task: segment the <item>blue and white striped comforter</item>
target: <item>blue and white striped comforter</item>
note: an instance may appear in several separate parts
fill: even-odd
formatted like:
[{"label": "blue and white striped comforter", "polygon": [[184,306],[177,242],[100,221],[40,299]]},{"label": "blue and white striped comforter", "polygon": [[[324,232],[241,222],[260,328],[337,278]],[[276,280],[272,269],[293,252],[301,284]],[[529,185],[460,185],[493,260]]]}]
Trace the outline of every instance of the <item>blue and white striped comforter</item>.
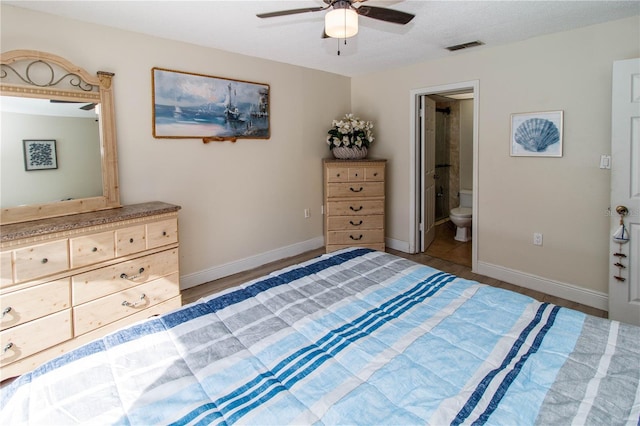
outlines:
[{"label": "blue and white striped comforter", "polygon": [[62,424],[71,423],[152,425],[159,424],[444,424],[479,423],[511,425],[544,424],[638,424],[640,415],[640,328],[593,317],[450,275],[385,253],[361,249],[348,249],[285,269],[168,314],[122,330],[51,361],[2,390],[0,424]]}]

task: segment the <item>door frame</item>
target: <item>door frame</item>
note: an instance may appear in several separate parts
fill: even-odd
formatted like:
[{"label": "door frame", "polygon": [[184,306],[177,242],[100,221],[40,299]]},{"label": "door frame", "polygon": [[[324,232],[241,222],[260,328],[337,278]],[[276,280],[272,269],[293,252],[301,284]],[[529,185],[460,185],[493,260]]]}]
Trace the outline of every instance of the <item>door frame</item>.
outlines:
[{"label": "door frame", "polygon": [[473,131],[473,182],[472,186],[473,194],[472,221],[472,271],[477,270],[478,256],[478,229],[477,225],[479,217],[478,201],[479,197],[478,183],[479,169],[479,138],[478,125],[480,92],[479,91],[479,80],[468,81],[435,86],[430,86],[411,90],[409,98],[410,106],[409,168],[409,253],[416,253],[417,247],[421,232],[418,225],[420,207],[419,203],[421,199],[420,188],[418,184],[419,172],[422,166],[417,154],[420,137],[418,130],[419,98],[423,95],[443,94],[468,90],[474,92]]}]

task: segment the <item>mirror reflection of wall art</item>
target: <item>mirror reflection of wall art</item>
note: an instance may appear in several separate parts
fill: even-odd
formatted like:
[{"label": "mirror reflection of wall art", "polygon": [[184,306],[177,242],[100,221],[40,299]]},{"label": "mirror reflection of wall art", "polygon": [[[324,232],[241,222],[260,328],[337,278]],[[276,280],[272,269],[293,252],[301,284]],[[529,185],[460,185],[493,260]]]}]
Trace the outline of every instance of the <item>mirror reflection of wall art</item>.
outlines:
[{"label": "mirror reflection of wall art", "polygon": [[563,115],[563,111],[550,111],[548,112],[520,113],[511,115],[511,156],[562,157]]},{"label": "mirror reflection of wall art", "polygon": [[269,104],[269,85],[175,71],[157,68],[152,68],[153,99],[153,137],[158,138],[215,138],[219,140],[234,140],[238,138],[266,139],[270,138]]},{"label": "mirror reflection of wall art", "polygon": [[23,140],[25,168],[26,171],[39,170],[56,169],[58,168],[56,146],[56,140]]}]

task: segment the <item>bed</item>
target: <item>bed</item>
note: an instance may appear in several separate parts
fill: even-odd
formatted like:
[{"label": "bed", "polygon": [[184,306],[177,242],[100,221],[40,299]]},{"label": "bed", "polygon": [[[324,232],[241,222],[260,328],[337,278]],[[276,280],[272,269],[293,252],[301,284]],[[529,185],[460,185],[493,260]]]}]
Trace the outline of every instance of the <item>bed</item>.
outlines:
[{"label": "bed", "polygon": [[62,424],[75,423],[143,425],[160,424],[436,424],[607,424],[638,425],[640,420],[640,328],[599,318],[464,279],[384,252],[352,247],[292,266],[160,316],[125,328],[46,363],[2,389],[0,424]]}]

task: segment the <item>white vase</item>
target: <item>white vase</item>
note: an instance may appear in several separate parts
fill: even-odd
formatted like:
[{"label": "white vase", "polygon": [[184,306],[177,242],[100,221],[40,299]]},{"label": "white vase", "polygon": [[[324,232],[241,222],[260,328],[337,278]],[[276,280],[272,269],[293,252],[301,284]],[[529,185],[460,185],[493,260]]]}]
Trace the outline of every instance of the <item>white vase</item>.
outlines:
[{"label": "white vase", "polygon": [[367,147],[346,147],[340,146],[342,147],[336,147],[332,148],[333,156],[337,159],[362,159],[366,157],[368,152]]}]

